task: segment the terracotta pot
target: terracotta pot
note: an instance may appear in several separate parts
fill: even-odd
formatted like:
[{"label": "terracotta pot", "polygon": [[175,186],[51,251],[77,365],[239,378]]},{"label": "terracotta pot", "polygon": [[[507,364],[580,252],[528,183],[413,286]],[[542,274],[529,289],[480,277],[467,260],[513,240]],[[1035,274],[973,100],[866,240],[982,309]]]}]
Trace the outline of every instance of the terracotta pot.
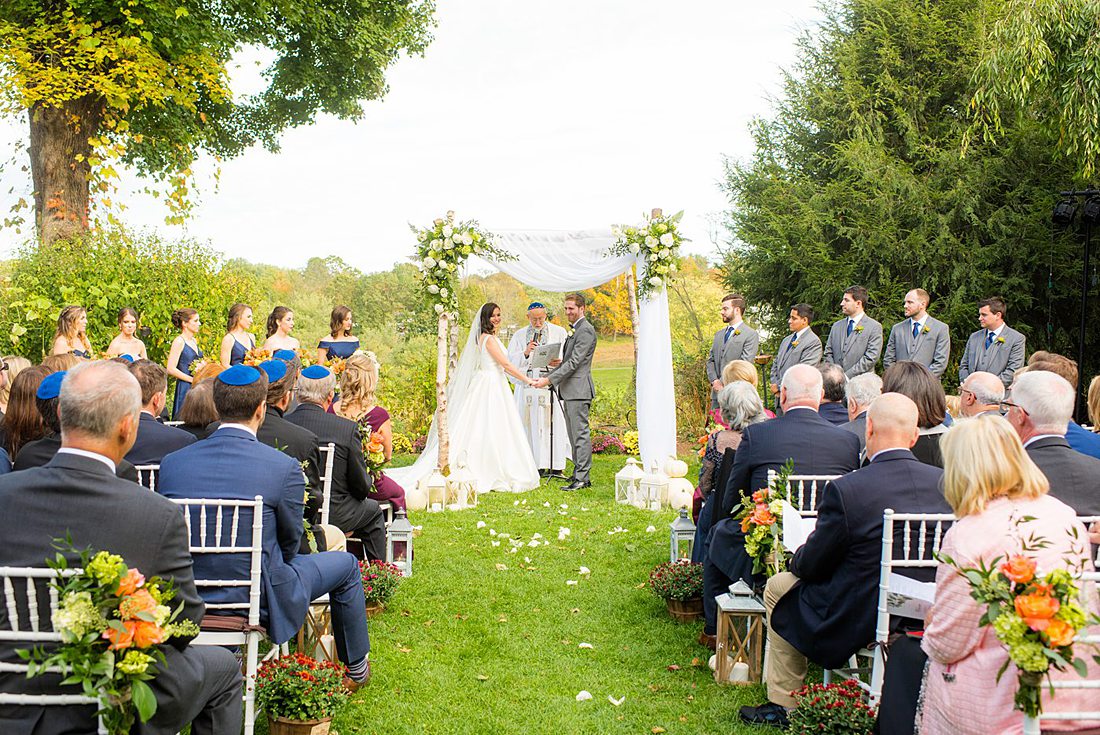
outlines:
[{"label": "terracotta pot", "polygon": [[385,609],[385,604],[381,602],[367,601],[366,604],[366,613],[368,618],[373,618],[382,614]]},{"label": "terracotta pot", "polygon": [[317,720],[296,720],[279,717],[269,718],[269,735],[328,735],[330,731],[331,718],[325,718]]},{"label": "terracotta pot", "polygon": [[703,615],[703,604],[701,596],[684,601],[670,599],[666,599],[666,605],[669,612],[676,621],[680,622],[693,622]]}]

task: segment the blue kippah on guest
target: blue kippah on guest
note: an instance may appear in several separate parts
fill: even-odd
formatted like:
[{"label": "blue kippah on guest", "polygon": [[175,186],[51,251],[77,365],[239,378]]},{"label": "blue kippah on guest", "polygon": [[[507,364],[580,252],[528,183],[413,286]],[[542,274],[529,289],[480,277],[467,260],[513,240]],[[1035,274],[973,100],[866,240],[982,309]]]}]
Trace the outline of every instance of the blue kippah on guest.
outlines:
[{"label": "blue kippah on guest", "polygon": [[280,360],[293,361],[297,356],[293,350],[286,349],[275,350],[272,357]]},{"label": "blue kippah on guest", "polygon": [[325,378],[331,375],[331,371],[320,365],[312,365],[301,371],[301,376],[306,378],[315,380]]},{"label": "blue kippah on guest", "polygon": [[528,311],[541,308],[546,308],[544,304],[540,302],[535,301],[530,304],[528,308]]},{"label": "blue kippah on guest", "polygon": [[262,362],[258,367],[266,373],[270,382],[275,382],[283,378],[287,372],[287,363],[280,359],[273,359]]},{"label": "blue kippah on guest", "polygon": [[134,357],[128,354],[121,354],[117,357],[131,363],[135,362]]},{"label": "blue kippah on guest", "polygon": [[47,375],[38,388],[36,392],[37,399],[47,400],[57,398],[59,395],[62,382],[66,374],[66,371],[59,371]]},{"label": "blue kippah on guest", "polygon": [[234,386],[247,386],[255,383],[261,378],[261,373],[257,368],[242,364],[237,364],[225,370],[218,374],[217,379],[227,385]]}]

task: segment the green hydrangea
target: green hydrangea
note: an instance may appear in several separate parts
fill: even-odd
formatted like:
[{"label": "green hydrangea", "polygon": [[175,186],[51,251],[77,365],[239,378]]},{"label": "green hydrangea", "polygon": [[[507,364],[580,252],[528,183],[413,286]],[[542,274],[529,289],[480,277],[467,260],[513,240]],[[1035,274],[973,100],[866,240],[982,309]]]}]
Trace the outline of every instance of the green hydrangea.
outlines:
[{"label": "green hydrangea", "polygon": [[169,637],[193,637],[198,635],[200,631],[199,626],[190,619],[180,619],[182,620],[168,624],[165,629]]},{"label": "green hydrangea", "polygon": [[1062,605],[1055,617],[1064,621],[1078,631],[1086,627],[1087,620],[1087,616],[1084,609],[1079,605],[1075,603]]},{"label": "green hydrangea", "polygon": [[116,665],[117,670],[125,674],[132,675],[142,674],[146,672],[150,664],[154,662],[154,657],[136,650],[130,650],[125,655]]},{"label": "green hydrangea", "polygon": [[1004,612],[993,621],[993,627],[999,640],[1009,647],[1016,646],[1024,641],[1028,630],[1027,624],[1017,614]]},{"label": "green hydrangea", "polygon": [[1042,645],[1038,642],[1026,640],[1012,646],[1009,650],[1012,661],[1021,670],[1040,673],[1048,671],[1049,666],[1049,659],[1045,656]]},{"label": "green hydrangea", "polygon": [[86,566],[86,572],[92,575],[101,586],[115,585],[128,570],[121,556],[110,554],[106,552],[98,552]]},{"label": "green hydrangea", "polygon": [[66,594],[58,608],[52,615],[52,624],[54,631],[59,632],[65,642],[73,642],[82,638],[90,632],[100,632],[106,629],[108,623],[92,600],[90,592],[85,591]]}]

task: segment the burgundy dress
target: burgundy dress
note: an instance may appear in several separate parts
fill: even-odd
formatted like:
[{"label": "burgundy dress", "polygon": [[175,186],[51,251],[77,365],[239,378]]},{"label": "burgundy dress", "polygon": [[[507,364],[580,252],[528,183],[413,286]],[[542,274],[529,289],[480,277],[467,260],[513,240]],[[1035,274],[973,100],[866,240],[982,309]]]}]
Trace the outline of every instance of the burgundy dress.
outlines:
[{"label": "burgundy dress", "polygon": [[[383,473],[383,477],[375,479],[375,486],[370,495],[372,499],[380,502],[387,501],[392,503],[395,509],[405,509],[405,490],[394,480]],[[390,419],[389,413],[380,406],[375,406],[356,422],[362,426],[368,428],[372,431],[381,426]]]}]

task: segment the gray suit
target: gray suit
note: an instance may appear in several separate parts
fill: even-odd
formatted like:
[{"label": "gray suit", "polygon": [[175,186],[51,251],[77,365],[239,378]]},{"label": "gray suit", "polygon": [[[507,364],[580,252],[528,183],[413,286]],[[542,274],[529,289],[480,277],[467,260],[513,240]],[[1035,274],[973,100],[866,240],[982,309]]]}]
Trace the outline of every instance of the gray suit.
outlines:
[{"label": "gray suit", "polygon": [[[730,332],[727,340],[727,328],[723,328],[715,334],[710,352],[706,364],[706,371],[709,382],[720,380],[723,368],[731,361],[740,359],[752,363],[757,355],[759,344],[759,333],[743,322],[735,332]],[[712,390],[712,397],[711,408],[717,408],[717,392]]]},{"label": "gray suit", "polygon": [[789,334],[783,339],[772,363],[770,374],[770,382],[776,385],[780,385],[783,376],[790,367],[797,364],[817,365],[821,361],[822,353],[822,340],[809,328],[798,337],[797,344],[792,346],[796,333]]},{"label": "gray suit", "polygon": [[988,330],[980,329],[970,335],[960,362],[959,374],[960,382],[966,379],[971,373],[983,371],[997,375],[1007,388],[1011,383],[1015,372],[1025,364],[1025,336],[1005,324],[999,336],[987,349],[985,345]]},{"label": "gray suit", "polygon": [[570,440],[573,447],[574,471],[574,481],[590,482],[591,456],[592,452],[588,416],[591,403],[594,397],[594,385],[591,373],[591,365],[597,340],[596,331],[588,320],[582,316],[573,326],[573,334],[564,342],[562,363],[548,374],[548,380],[555,388],[562,401]]},{"label": "gray suit", "polygon": [[873,372],[883,349],[882,325],[864,313],[858,324],[853,330],[850,337],[847,333],[848,317],[842,318],[832,325],[825,347],[824,362],[838,364],[843,368],[847,377],[851,378],[864,373]]},{"label": "gray suit", "polygon": [[923,328],[914,340],[913,333],[913,319],[907,319],[894,325],[890,332],[883,357],[883,370],[891,366],[894,362],[908,360],[917,362],[926,366],[938,378],[942,378],[947,366],[950,354],[950,335],[948,325],[928,315]]}]

